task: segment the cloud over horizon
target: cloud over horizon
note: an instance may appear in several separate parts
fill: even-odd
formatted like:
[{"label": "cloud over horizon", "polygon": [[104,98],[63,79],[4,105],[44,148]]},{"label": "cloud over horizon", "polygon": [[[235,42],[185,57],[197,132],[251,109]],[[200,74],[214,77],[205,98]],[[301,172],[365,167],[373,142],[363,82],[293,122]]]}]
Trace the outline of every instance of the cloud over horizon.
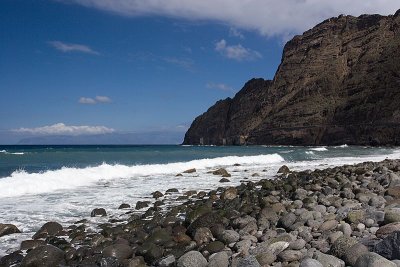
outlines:
[{"label": "cloud over horizon", "polygon": [[59,41],[49,41],[48,43],[54,48],[64,53],[73,52],[77,52],[84,53],[88,54],[99,55],[100,53],[94,50],[88,46],[86,45],[80,44],[66,43]]},{"label": "cloud over horizon", "polygon": [[301,33],[316,24],[327,18],[345,14],[357,16],[363,14],[374,14],[376,13],[384,15],[393,14],[400,8],[398,0],[340,0],[332,1],[310,0],[283,0],[279,1],[271,0],[250,0],[246,1],[226,0],[149,0],[145,1],[141,0],[62,0],[63,2],[74,3],[84,6],[126,16],[145,16],[154,15],[181,18],[189,20],[209,20],[219,22],[242,29],[251,30],[256,30],[261,34],[267,36],[286,36]]},{"label": "cloud over horizon", "polygon": [[66,125],[63,123],[57,123],[52,125],[33,128],[25,128],[13,129],[12,132],[36,135],[65,135],[70,136],[87,135],[91,135],[106,134],[115,132],[114,128],[110,128],[103,126],[80,126]]}]

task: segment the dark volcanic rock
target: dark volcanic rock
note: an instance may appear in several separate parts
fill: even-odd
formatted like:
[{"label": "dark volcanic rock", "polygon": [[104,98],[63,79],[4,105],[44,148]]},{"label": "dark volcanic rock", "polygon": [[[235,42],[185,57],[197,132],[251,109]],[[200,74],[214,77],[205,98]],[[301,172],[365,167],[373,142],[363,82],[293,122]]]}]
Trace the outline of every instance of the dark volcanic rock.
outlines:
[{"label": "dark volcanic rock", "polygon": [[21,267],[50,267],[59,266],[62,261],[63,261],[65,253],[61,250],[51,245],[44,245],[46,246],[41,246],[36,248],[32,250],[26,255],[21,264]]},{"label": "dark volcanic rock", "polygon": [[395,232],[385,237],[382,241],[375,245],[374,250],[376,253],[386,258],[391,260],[400,259],[400,232]]},{"label": "dark volcanic rock", "polygon": [[97,208],[93,209],[91,213],[91,217],[92,217],[101,216],[99,217],[107,216],[107,214],[104,208]]},{"label": "dark volcanic rock", "polygon": [[132,248],[125,244],[116,244],[106,247],[102,252],[103,256],[106,257],[114,257],[118,259],[119,260],[121,260],[129,258],[132,254]]},{"label": "dark volcanic rock", "polygon": [[15,233],[20,233],[20,231],[15,225],[9,224],[0,224],[0,237],[3,236]]},{"label": "dark volcanic rock", "polygon": [[63,228],[59,223],[55,222],[47,222],[37,231],[33,237],[33,239],[44,238],[50,236],[54,236],[61,232],[63,229]]},{"label": "dark volcanic rock", "polygon": [[247,82],[233,99],[229,98],[219,101],[206,112],[195,119],[185,136],[184,144],[202,144],[206,145],[241,144],[333,145],[340,144],[380,145],[385,144],[400,145],[400,49],[400,16],[363,15],[359,17],[341,15],[324,21],[302,35],[296,36],[285,45],[281,62],[273,80],[253,79]]}]

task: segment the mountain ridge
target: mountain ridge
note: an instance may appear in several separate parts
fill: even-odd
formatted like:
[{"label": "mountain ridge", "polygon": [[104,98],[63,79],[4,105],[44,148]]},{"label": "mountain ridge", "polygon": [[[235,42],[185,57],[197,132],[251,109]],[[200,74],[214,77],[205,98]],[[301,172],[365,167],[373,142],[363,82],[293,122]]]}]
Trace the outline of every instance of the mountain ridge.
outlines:
[{"label": "mountain ridge", "polygon": [[206,112],[195,119],[186,134],[183,144],[202,145],[332,145],[345,144],[354,145],[400,145],[400,140],[400,10],[391,16],[372,15],[363,15],[356,17],[343,15],[325,20],[301,35],[297,35],[284,46],[282,59],[273,80],[251,79],[234,97],[219,101]]}]

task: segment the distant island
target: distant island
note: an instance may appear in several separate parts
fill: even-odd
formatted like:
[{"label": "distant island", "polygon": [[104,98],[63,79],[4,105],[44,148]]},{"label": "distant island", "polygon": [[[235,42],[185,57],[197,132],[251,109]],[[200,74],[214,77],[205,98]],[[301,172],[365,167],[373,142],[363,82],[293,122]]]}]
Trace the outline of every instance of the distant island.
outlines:
[{"label": "distant island", "polygon": [[340,144],[359,145],[400,145],[400,9],[393,16],[367,15],[356,17],[343,15],[326,20],[301,35],[296,36],[285,45],[281,62],[273,80],[251,79],[234,97],[219,101],[206,112],[195,119],[185,136],[183,144],[190,145],[251,145],[255,144],[274,145],[336,145]]}]

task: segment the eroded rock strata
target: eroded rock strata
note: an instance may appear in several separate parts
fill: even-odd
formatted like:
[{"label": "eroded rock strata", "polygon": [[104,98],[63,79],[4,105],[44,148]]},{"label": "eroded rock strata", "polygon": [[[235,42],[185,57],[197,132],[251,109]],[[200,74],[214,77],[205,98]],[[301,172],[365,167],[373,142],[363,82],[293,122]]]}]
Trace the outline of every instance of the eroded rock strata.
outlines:
[{"label": "eroded rock strata", "polygon": [[285,45],[281,63],[272,81],[260,79],[252,79],[232,98],[219,101],[206,112],[195,119],[185,136],[184,144],[224,145],[249,144],[314,145],[333,145],[342,144],[365,145],[400,145],[400,10],[393,16],[363,15],[359,17],[343,16],[329,19],[300,35],[295,37]]}]

